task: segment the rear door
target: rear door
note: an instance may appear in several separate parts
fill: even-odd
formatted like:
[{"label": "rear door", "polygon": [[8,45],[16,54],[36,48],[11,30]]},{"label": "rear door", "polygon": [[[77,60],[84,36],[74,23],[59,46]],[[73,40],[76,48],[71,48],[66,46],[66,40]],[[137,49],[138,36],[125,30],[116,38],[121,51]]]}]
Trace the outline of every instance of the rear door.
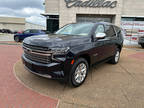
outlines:
[{"label": "rear door", "polygon": [[114,25],[105,25],[105,29],[106,37],[104,43],[105,47],[106,45],[106,50],[107,56],[105,57],[109,57],[114,55],[115,54],[116,46],[115,44],[117,39],[117,35],[113,26]]}]

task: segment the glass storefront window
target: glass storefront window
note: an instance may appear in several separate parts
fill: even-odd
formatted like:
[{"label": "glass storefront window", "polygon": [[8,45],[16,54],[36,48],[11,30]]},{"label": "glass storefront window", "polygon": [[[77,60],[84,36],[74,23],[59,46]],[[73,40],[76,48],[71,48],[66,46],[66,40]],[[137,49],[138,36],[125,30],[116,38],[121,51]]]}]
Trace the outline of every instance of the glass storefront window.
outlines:
[{"label": "glass storefront window", "polygon": [[144,17],[122,17],[122,21],[144,21]]},{"label": "glass storefront window", "polygon": [[136,19],[132,17],[124,17],[123,16],[122,21],[134,21]]}]

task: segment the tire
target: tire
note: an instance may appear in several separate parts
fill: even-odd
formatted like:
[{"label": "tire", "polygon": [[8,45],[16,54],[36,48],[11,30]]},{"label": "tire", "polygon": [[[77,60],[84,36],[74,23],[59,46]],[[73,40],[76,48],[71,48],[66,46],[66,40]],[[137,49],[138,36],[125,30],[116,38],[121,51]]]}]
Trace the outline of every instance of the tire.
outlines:
[{"label": "tire", "polygon": [[115,54],[109,62],[109,63],[113,64],[117,64],[119,62],[120,56],[120,49],[118,48],[117,47],[116,52]]},{"label": "tire", "polygon": [[14,39],[16,42],[20,42],[20,40],[18,36],[15,36]]},{"label": "tire", "polygon": [[[75,63],[74,63],[69,75],[69,85],[73,87],[78,87],[83,84],[87,76],[89,68],[88,62],[83,58],[78,58],[80,59],[77,59]],[[82,69],[80,72],[79,70],[81,66],[83,68],[83,72]]]},{"label": "tire", "polygon": [[141,47],[144,48],[144,44],[141,44]]}]

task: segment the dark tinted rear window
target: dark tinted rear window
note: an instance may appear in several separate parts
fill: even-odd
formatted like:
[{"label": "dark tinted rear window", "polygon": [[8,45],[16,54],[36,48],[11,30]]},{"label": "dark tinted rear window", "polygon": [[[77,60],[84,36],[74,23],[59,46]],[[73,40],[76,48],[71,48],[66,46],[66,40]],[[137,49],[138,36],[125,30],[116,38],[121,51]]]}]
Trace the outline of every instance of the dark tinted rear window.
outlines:
[{"label": "dark tinted rear window", "polygon": [[39,30],[30,30],[31,33],[39,33]]},{"label": "dark tinted rear window", "polygon": [[121,36],[122,35],[122,31],[121,28],[120,28],[116,26],[114,26],[115,30],[117,34],[117,36]]},{"label": "dark tinted rear window", "polygon": [[121,30],[119,27],[115,26],[114,27],[117,33],[119,33]]},{"label": "dark tinted rear window", "polygon": [[111,25],[105,25],[105,32],[108,37],[111,37],[115,36],[115,32],[113,26]]}]

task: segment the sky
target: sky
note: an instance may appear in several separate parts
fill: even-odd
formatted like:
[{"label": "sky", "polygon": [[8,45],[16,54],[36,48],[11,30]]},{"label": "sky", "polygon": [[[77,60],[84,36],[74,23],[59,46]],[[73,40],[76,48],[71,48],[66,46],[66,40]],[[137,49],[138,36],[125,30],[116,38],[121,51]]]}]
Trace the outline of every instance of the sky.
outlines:
[{"label": "sky", "polygon": [[39,14],[44,13],[44,8],[43,4],[44,0],[0,0],[0,16],[13,17],[20,17],[24,18],[22,17],[26,18],[26,21],[29,22],[37,24],[44,25],[44,26],[46,25],[46,21],[45,17],[44,17],[41,15]]}]

